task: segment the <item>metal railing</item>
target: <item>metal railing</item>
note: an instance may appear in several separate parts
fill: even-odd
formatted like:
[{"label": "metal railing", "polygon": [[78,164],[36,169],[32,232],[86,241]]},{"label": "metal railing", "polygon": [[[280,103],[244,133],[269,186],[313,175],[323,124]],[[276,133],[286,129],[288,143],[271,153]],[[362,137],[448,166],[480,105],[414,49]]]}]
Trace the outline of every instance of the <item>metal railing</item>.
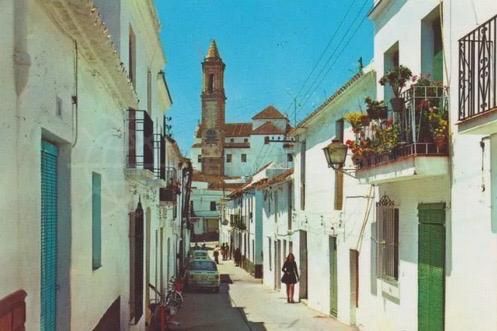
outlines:
[{"label": "metal railing", "polygon": [[497,16],[495,16],[459,40],[459,120],[465,120],[497,108],[497,69],[496,65],[497,55]]},{"label": "metal railing", "polygon": [[[447,146],[442,147],[437,145],[433,140],[432,128],[430,122],[427,118],[427,113],[433,111],[447,114],[447,94],[445,88],[437,85],[433,86],[424,86],[414,85],[403,93],[402,97],[405,103],[405,109],[401,112],[394,113],[393,118],[393,124],[396,125],[399,131],[398,143],[388,152],[376,153],[372,153],[362,158],[359,164],[360,168],[366,168],[376,166],[380,164],[394,161],[404,157],[413,156],[439,156],[448,155],[448,151]],[[365,136],[373,141],[375,138],[375,132],[371,126],[365,129]],[[387,125],[384,123],[379,126]]]},{"label": "metal railing", "polygon": [[127,164],[128,168],[137,169],[145,169],[155,173],[154,162],[154,142],[153,121],[146,111],[140,110],[128,109],[128,147]]}]

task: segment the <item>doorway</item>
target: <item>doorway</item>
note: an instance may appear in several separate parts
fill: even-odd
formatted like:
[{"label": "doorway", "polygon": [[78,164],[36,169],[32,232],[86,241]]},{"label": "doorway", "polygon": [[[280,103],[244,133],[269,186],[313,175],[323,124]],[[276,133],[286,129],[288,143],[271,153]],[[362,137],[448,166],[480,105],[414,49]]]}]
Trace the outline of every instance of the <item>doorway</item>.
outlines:
[{"label": "doorway", "polygon": [[445,204],[440,203],[438,204],[422,204],[418,205],[418,216],[419,220],[418,231],[418,322],[418,330],[423,331],[444,331],[445,272]]},{"label": "doorway", "polygon": [[330,278],[330,313],[332,316],[337,317],[338,303],[338,299],[337,292],[338,288],[337,281],[337,238],[333,236],[329,236],[329,256]]},{"label": "doorway", "polygon": [[358,307],[359,293],[359,251],[351,248],[349,257],[350,261],[349,266],[350,264],[350,320],[352,325],[356,325],[356,311]]},{"label": "doorway", "polygon": [[299,256],[300,268],[300,274],[299,272],[300,277],[299,298],[302,299],[306,299],[308,295],[308,261],[307,238],[307,232],[302,230],[299,231],[300,237],[300,252]]},{"label": "doorway", "polygon": [[58,174],[57,170],[58,152],[57,146],[47,141],[42,140],[41,153],[41,254],[41,258],[40,319],[40,328],[44,330],[55,330],[56,326],[57,296],[57,235],[58,215],[57,211],[58,207]]}]

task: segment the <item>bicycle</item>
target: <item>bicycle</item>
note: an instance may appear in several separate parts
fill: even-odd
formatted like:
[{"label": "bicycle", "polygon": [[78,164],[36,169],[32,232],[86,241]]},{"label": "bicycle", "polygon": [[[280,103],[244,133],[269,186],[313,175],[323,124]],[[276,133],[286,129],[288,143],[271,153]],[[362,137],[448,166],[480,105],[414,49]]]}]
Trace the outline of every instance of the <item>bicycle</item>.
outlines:
[{"label": "bicycle", "polygon": [[178,307],[176,306],[172,306],[171,303],[168,303],[163,294],[154,287],[151,283],[147,285],[156,293],[160,300],[152,299],[150,301],[149,306],[152,312],[152,316],[150,326],[150,330],[157,331],[164,331],[169,330],[169,325],[178,325],[178,322],[172,321],[172,317],[176,314]]},{"label": "bicycle", "polygon": [[167,304],[176,308],[179,309],[184,301],[182,293],[183,291],[183,282],[175,277],[173,276],[169,279],[168,286],[168,291],[166,295],[166,304]]}]

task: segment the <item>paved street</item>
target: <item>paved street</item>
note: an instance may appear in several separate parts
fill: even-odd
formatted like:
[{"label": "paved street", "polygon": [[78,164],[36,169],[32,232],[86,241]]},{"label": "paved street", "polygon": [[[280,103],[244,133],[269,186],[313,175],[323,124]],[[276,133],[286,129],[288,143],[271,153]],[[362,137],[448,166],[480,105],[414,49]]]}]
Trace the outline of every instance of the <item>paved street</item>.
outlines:
[{"label": "paved street", "polygon": [[321,330],[352,331],[356,329],[344,325],[330,318],[312,310],[303,304],[287,304],[285,297],[274,291],[263,287],[260,281],[253,278],[243,270],[234,266],[231,261],[222,263],[219,268],[223,281],[220,293],[208,293],[190,292],[185,294],[185,303],[175,319],[182,324],[172,329],[177,330],[299,330]]}]

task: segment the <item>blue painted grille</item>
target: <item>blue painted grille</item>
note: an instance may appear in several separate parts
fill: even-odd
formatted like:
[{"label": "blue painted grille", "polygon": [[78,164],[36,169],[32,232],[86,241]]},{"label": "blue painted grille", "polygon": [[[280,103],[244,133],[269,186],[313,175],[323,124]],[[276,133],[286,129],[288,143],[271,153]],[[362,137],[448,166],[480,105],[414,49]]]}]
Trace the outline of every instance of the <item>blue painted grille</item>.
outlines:
[{"label": "blue painted grille", "polygon": [[57,261],[57,159],[58,151],[57,146],[42,140],[41,163],[41,291],[40,296],[41,304],[40,327],[41,331],[54,331],[56,327]]}]

